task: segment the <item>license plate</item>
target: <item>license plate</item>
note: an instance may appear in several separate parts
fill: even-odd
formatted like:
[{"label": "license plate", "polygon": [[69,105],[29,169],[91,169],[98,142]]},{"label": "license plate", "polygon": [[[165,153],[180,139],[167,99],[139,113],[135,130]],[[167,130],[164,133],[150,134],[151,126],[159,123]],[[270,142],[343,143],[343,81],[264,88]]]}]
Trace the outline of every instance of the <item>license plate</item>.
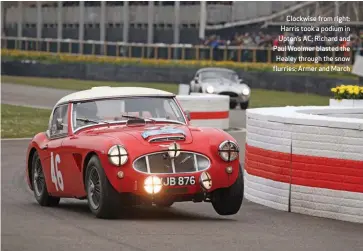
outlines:
[{"label": "license plate", "polygon": [[182,186],[195,185],[196,181],[194,176],[179,176],[177,177],[166,177],[162,178],[162,182],[164,186]]}]

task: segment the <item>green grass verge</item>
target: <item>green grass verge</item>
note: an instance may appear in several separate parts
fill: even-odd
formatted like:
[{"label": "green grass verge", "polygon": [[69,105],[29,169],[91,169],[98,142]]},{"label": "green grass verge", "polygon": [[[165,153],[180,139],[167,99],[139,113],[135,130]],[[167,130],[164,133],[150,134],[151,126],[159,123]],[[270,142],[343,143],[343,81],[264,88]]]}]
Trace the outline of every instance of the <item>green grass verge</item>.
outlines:
[{"label": "green grass verge", "polygon": [[1,138],[14,138],[33,137],[34,135],[47,129],[47,127],[51,110],[30,108],[26,107],[10,105],[5,104],[1,104]]},{"label": "green grass verge", "polygon": [[146,87],[164,90],[169,92],[176,93],[178,92],[178,84],[158,83],[132,83],[120,82],[98,81],[91,81],[72,79],[49,78],[29,77],[7,76],[2,75],[1,78],[1,83],[7,83],[27,85],[35,86],[52,88],[70,90],[81,90],[88,89],[95,86],[109,86],[116,87],[118,86],[123,87],[127,86],[140,87]]}]

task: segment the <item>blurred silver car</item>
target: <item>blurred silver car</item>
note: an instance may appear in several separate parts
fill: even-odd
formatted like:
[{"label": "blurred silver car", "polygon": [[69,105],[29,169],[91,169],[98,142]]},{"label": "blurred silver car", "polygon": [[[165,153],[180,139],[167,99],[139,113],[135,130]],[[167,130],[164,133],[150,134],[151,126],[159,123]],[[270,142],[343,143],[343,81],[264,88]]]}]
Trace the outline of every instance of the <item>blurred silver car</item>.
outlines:
[{"label": "blurred silver car", "polygon": [[249,104],[250,96],[251,91],[249,86],[242,81],[239,77],[235,71],[229,69],[221,68],[205,68],[199,69],[196,73],[194,79],[190,83],[189,93],[193,92],[206,93],[213,94],[226,95],[230,96],[230,108],[234,110],[239,103],[241,109],[247,109]]}]

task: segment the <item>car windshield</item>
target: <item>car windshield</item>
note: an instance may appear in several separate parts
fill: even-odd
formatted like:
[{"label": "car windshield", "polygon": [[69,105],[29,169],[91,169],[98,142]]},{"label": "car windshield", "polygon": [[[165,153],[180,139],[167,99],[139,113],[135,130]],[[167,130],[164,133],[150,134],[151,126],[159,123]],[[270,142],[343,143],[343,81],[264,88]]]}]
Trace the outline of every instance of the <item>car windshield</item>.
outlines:
[{"label": "car windshield", "polygon": [[237,81],[238,79],[238,78],[237,74],[233,72],[223,71],[206,71],[200,73],[200,77],[201,81],[208,79],[223,78],[228,79],[232,81]]},{"label": "car windshield", "polygon": [[134,98],[126,98],[108,99],[91,101],[75,103],[74,105],[72,119],[73,129],[77,129],[84,126],[99,123],[109,123],[122,121],[126,121],[131,118],[122,116],[128,116],[139,117],[144,119],[148,119],[164,121],[172,120],[185,123],[185,120],[180,109],[173,98],[160,97],[140,97]]}]

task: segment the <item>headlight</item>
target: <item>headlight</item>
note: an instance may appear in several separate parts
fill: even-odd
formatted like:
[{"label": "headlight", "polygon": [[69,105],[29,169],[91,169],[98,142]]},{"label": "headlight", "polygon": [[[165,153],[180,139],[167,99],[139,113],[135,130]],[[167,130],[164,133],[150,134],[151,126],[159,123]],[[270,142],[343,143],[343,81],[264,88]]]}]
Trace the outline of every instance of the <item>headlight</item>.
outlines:
[{"label": "headlight", "polygon": [[242,90],[242,94],[247,96],[248,95],[250,94],[250,88],[247,87]]},{"label": "headlight", "polygon": [[207,190],[211,189],[212,185],[212,180],[210,174],[207,172],[203,172],[200,177],[200,183],[202,187],[206,190]]},{"label": "headlight", "polygon": [[220,156],[224,161],[229,162],[234,160],[238,157],[239,153],[239,148],[237,144],[229,140],[222,142],[219,146],[219,147],[218,151]]},{"label": "headlight", "polygon": [[149,194],[155,194],[160,192],[162,188],[162,181],[159,177],[155,176],[150,176],[146,178],[144,182],[144,187],[145,191]]},{"label": "headlight", "polygon": [[210,94],[211,94],[215,91],[214,90],[213,86],[209,86],[206,88],[206,92]]},{"label": "headlight", "polygon": [[113,164],[117,166],[121,166],[125,164],[127,162],[128,158],[128,154],[126,150],[123,146],[119,145],[114,145],[109,149],[108,154],[109,161]]}]

